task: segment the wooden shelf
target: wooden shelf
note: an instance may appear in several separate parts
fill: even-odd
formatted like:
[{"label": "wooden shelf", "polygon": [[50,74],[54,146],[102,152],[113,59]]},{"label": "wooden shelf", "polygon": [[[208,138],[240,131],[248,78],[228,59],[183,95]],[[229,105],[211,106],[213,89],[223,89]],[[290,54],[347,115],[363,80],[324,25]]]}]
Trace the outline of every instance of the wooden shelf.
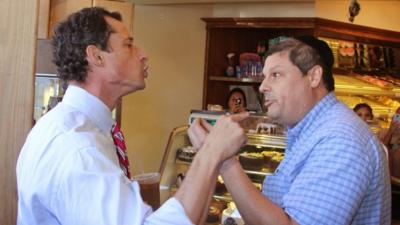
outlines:
[{"label": "wooden shelf", "polygon": [[247,144],[250,145],[265,147],[277,148],[281,149],[285,149],[286,145],[286,137],[282,135],[275,135],[255,134],[251,134],[249,133],[247,134],[248,140]]},{"label": "wooden shelf", "polygon": [[352,76],[344,75],[335,75],[335,91],[337,94],[356,95],[367,95],[386,96],[394,98],[400,98],[400,87],[396,86],[390,89],[385,89],[356,78]]},{"label": "wooden shelf", "polygon": [[264,176],[264,177],[273,173],[269,172],[263,171],[259,171],[245,170],[243,171],[247,174],[255,175]]},{"label": "wooden shelf", "polygon": [[[261,176],[265,176],[271,174],[271,172],[265,170],[263,171],[258,171],[248,170],[244,170],[246,174],[257,175]],[[178,159],[174,162],[176,162],[176,164],[184,165],[186,166],[190,166],[190,162],[186,162]]]},{"label": "wooden shelf", "polygon": [[220,195],[214,194],[213,197],[214,199],[223,201],[228,202],[232,202],[233,200],[230,194]]}]

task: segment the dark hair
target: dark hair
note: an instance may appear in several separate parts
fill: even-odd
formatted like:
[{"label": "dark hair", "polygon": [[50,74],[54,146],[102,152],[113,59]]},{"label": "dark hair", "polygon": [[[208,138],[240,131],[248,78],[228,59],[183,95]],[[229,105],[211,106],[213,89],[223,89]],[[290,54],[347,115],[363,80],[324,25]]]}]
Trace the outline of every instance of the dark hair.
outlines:
[{"label": "dark hair", "polygon": [[94,45],[98,47],[102,50],[108,50],[108,41],[110,34],[114,32],[104,19],[105,15],[111,17],[120,21],[122,21],[121,15],[116,12],[111,12],[99,7],[94,7],[92,8],[85,8],[71,15],[64,21],[57,25],[54,31],[54,36],[52,40],[53,54],[53,61],[57,67],[58,75],[61,80],[66,81],[74,80],[80,82],[84,82],[87,75],[88,63],[86,59],[86,48],[90,45]]},{"label": "dark hair", "polygon": [[226,103],[225,108],[228,109],[229,107],[229,101],[231,97],[234,93],[240,93],[243,97],[243,106],[246,107],[247,107],[247,103],[246,96],[244,92],[241,88],[235,87],[237,88],[234,88],[230,91],[226,100]]},{"label": "dark hair", "polygon": [[334,80],[332,72],[332,68],[334,60],[332,51],[328,45],[323,41],[316,38],[312,36],[303,36],[296,38],[287,38],[275,45],[271,46],[267,53],[267,57],[271,55],[278,52],[288,51],[290,61],[305,75],[313,66],[318,65],[322,66],[323,72],[323,81],[325,88],[329,91],[334,91]]},{"label": "dark hair", "polygon": [[371,106],[366,103],[360,103],[356,105],[353,109],[354,112],[356,112],[361,109],[364,108],[366,108],[369,112],[370,113],[372,118],[370,119],[373,119],[373,111],[371,107]]}]

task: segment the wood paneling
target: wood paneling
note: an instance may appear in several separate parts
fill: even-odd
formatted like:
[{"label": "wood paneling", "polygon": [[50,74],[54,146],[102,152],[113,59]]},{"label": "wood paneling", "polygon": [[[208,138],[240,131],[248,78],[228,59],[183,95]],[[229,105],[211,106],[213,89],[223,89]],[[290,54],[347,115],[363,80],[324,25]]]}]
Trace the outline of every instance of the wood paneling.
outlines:
[{"label": "wood paneling", "polygon": [[133,17],[134,7],[132,3],[118,1],[100,0],[93,0],[93,6],[103,7],[106,9],[110,11],[116,11],[120,13],[122,17],[123,21],[123,22],[128,29],[132,32],[133,28]]},{"label": "wood paneling", "polygon": [[74,12],[86,7],[99,6],[111,11],[116,11],[120,12],[123,18],[124,23],[132,32],[133,16],[134,7],[132,3],[121,1],[99,0],[51,0],[50,8],[49,35],[51,37],[53,33],[54,28],[57,24],[59,22],[63,20],[68,16]]},{"label": "wood paneling", "polygon": [[32,126],[33,116],[34,71],[34,61],[35,53],[37,18],[39,1],[13,0],[2,0],[0,10],[0,28],[1,32],[0,41],[0,96],[2,96],[0,102],[0,166],[0,197],[1,201],[0,212],[0,223],[4,225],[12,225],[16,224],[17,205],[16,172],[15,171],[16,161],[27,134]]},{"label": "wood paneling", "polygon": [[50,0],[39,0],[40,3],[39,8],[38,28],[38,38],[40,39],[44,39],[48,38],[49,26]]},{"label": "wood paneling", "polygon": [[51,0],[50,9],[49,33],[49,37],[53,36],[53,32],[54,28],[57,24],[58,23],[65,19],[71,14],[83,8],[92,6],[92,0]]}]

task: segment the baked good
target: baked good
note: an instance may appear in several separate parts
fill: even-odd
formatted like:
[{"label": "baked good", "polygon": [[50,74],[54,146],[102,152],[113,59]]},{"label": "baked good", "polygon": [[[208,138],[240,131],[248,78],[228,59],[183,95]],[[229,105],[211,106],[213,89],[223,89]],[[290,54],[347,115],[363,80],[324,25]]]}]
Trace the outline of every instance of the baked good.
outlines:
[{"label": "baked good", "polygon": [[270,162],[272,158],[272,157],[276,155],[276,152],[272,151],[263,151],[262,153],[264,157],[264,162],[267,167],[271,166],[270,165]]},{"label": "baked good", "polygon": [[223,202],[215,200],[213,200],[210,205],[207,218],[206,221],[208,223],[216,223],[220,221],[221,215],[223,209],[226,208],[226,204]]},{"label": "baked good", "polygon": [[271,167],[271,162],[273,157],[277,156],[281,156],[282,154],[281,152],[273,151],[262,151],[264,152],[260,152],[263,154],[264,158],[264,162],[266,166],[267,167]]},{"label": "baked good", "polygon": [[276,155],[271,158],[270,164],[270,168],[273,170],[274,170],[278,167],[280,163],[283,159],[284,158],[283,154],[278,154],[280,155]]},{"label": "baked good", "polygon": [[187,147],[183,147],[179,149],[178,148],[177,154],[177,158],[180,160],[188,162],[191,162],[195,156],[196,152],[197,152],[195,148],[192,146],[185,146]]},{"label": "baked good", "polygon": [[241,216],[238,210],[233,202],[230,202],[227,209],[223,210],[222,214],[221,223],[223,225],[244,225],[244,221]]},{"label": "baked good", "polygon": [[258,123],[256,128],[256,132],[259,134],[277,134],[278,132],[278,126],[276,124],[268,123]]},{"label": "baked good", "polygon": [[219,221],[220,220],[221,210],[222,209],[220,209],[216,206],[215,205],[211,205],[209,208],[208,215],[206,221],[206,222],[211,223],[215,223]]},{"label": "baked good", "polygon": [[247,170],[260,170],[262,167],[264,163],[264,156],[260,153],[242,152],[244,153],[239,154],[239,161],[243,168]]},{"label": "baked good", "polygon": [[216,194],[220,194],[221,195],[227,192],[226,185],[225,187],[224,182],[221,176],[219,174],[217,181],[215,191]]}]

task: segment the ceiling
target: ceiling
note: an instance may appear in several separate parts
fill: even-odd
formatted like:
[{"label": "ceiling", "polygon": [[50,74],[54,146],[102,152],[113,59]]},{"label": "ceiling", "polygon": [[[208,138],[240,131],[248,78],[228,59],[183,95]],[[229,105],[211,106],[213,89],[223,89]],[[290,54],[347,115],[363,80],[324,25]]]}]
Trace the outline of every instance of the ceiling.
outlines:
[{"label": "ceiling", "polygon": [[125,1],[131,2],[135,4],[186,4],[194,4],[213,3],[253,3],[274,2],[315,2],[315,0],[127,0]]}]

